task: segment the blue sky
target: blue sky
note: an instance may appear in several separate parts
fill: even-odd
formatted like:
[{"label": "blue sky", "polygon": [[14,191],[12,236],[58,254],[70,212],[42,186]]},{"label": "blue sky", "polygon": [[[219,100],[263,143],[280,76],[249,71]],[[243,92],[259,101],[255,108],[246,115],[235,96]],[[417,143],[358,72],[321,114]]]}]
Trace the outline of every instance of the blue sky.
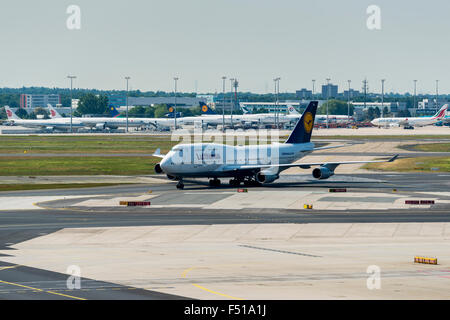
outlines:
[{"label": "blue sky", "polygon": [[[238,0],[147,1],[135,0],[122,1],[50,0],[30,1],[18,0],[0,4],[0,34],[3,46],[0,62],[0,87],[42,86],[67,87],[69,82],[66,77],[69,73],[77,75],[75,87],[107,89],[121,89],[125,87],[124,75],[132,77],[130,84],[133,89],[173,91],[173,76],[179,76],[179,90],[193,92],[197,81],[199,92],[222,91],[222,75],[240,79],[240,91],[273,92],[273,78],[281,76],[280,91],[291,91],[305,87],[311,88],[311,79],[316,79],[319,86],[329,77],[342,88],[351,78],[353,87],[360,89],[362,80],[367,76],[370,92],[381,91],[380,79],[386,78],[386,91],[404,92],[413,90],[413,79],[418,79],[418,93],[435,92],[435,79],[440,79],[440,92],[450,93],[449,64],[450,1],[446,0],[423,1],[347,0],[296,1]],[[81,30],[68,30],[66,8],[73,3],[81,8]],[[381,30],[368,30],[366,8],[373,4],[381,8]]]}]

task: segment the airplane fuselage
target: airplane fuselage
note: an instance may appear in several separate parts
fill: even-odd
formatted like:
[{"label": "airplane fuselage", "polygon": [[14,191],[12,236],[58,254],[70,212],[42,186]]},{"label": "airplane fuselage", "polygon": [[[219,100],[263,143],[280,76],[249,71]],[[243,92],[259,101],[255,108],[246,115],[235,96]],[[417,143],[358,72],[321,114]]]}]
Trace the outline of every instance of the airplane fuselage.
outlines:
[{"label": "airplane fuselage", "polygon": [[[254,170],[235,170],[246,165],[290,164],[311,153],[314,148],[314,143],[310,142],[301,144],[278,144],[264,145],[232,146],[220,144],[207,143],[191,144],[180,144],[174,147],[163,159],[160,164],[162,170],[168,175],[179,178],[188,177],[205,177],[209,178],[224,177],[242,177],[254,174]],[[281,171],[277,168],[276,175]]]},{"label": "airplane fuselage", "polygon": [[406,117],[404,118],[381,118],[375,119],[371,122],[376,126],[380,126],[378,127],[385,126],[395,125],[402,126],[424,126],[431,125],[439,121],[430,117],[426,118],[426,117],[421,118],[419,117]]}]

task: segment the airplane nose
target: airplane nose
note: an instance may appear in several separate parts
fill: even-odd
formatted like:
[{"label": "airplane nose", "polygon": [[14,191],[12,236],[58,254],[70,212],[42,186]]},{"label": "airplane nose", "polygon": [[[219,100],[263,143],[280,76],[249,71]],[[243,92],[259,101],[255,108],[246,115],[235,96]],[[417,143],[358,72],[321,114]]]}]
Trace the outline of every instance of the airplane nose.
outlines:
[{"label": "airplane nose", "polygon": [[163,171],[166,172],[168,171],[169,167],[169,162],[170,162],[168,157],[164,158],[160,163],[160,166]]}]

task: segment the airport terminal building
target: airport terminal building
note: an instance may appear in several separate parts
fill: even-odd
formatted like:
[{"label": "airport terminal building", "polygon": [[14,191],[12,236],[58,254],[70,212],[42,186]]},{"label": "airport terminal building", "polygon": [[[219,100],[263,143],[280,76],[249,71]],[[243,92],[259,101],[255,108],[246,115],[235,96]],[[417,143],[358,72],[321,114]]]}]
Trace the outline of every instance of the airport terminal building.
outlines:
[{"label": "airport terminal building", "polygon": [[42,94],[21,94],[20,99],[20,108],[27,109],[33,109],[39,107],[40,107],[46,108],[48,103],[54,106],[61,104],[61,98],[59,94],[52,94],[48,95]]},{"label": "airport terminal building", "polygon": [[[169,106],[175,106],[175,97],[128,97],[128,106],[150,106],[159,105],[163,104]],[[199,106],[200,102],[207,103],[207,99],[200,97],[176,97],[176,106],[179,108],[189,108]],[[126,96],[109,96],[109,103],[113,105],[117,108],[122,108],[127,105]]]}]

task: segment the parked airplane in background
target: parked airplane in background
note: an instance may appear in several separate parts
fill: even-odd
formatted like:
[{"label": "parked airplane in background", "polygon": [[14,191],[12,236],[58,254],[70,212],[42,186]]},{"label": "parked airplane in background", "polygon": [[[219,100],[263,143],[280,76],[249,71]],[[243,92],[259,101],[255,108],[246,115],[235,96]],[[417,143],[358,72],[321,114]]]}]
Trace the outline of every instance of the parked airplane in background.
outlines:
[{"label": "parked airplane in background", "polygon": [[[328,115],[328,122],[331,123],[349,123],[354,122],[354,119],[351,115],[350,117],[346,115],[336,115],[330,114],[332,115]],[[289,105],[287,111],[288,109],[288,113],[287,117],[288,117],[292,120],[297,120],[301,115],[300,113],[296,111],[294,107],[291,105]],[[316,122],[319,123],[326,123],[327,119],[327,115],[316,115]]]},{"label": "parked airplane in background", "polygon": [[[206,125],[217,126],[218,124],[222,124],[222,116],[217,114],[210,109],[206,104],[201,105],[202,109],[202,116],[197,116],[179,117],[182,113],[177,111],[177,119],[176,117],[177,126],[188,125],[192,125],[197,122]],[[161,129],[169,129],[175,127],[174,111],[173,107],[169,107],[169,113],[167,114],[168,118],[134,118],[128,118],[130,122],[130,119],[143,122],[146,126],[150,125],[156,128]],[[111,116],[115,118],[126,119],[124,115],[119,113],[117,109],[113,106],[109,106]]]},{"label": "parked airplane in background", "polygon": [[448,107],[448,104],[445,104],[434,116],[430,117],[407,117],[385,118],[377,118],[371,121],[372,124],[379,127],[400,126],[404,126],[402,127],[408,128],[416,126],[420,127],[421,126],[425,126],[434,124],[444,119],[445,117],[446,111]]},{"label": "parked airplane in background", "polygon": [[[108,117],[72,117],[72,126],[75,120],[78,123],[82,123],[84,128],[85,127],[92,129],[103,130],[108,129],[116,129],[120,127],[126,127],[127,124],[126,119],[122,118]],[[48,106],[49,112],[51,119],[57,120],[70,126],[70,117],[62,117],[49,103]],[[144,121],[139,118],[128,118],[128,127],[139,127],[144,125]]]},{"label": "parked airplane in background", "polygon": [[[70,130],[70,118],[68,123],[66,120],[64,120],[68,118],[41,119],[33,120],[23,119],[19,118],[9,106],[5,106],[5,109],[9,122],[14,125],[17,125],[29,128],[37,128],[44,129],[51,132],[55,131],[62,131],[66,132],[66,131]],[[78,120],[74,120],[72,123],[72,128],[80,128],[84,127],[84,123]]]},{"label": "parked airplane in background", "polygon": [[[138,123],[142,123],[141,126],[152,126],[159,129],[167,130],[174,126],[174,119],[172,118],[145,118],[129,117],[128,119],[129,123],[131,121]],[[118,119],[120,119],[125,120],[125,124],[126,122],[126,116],[122,115],[114,106],[110,105],[109,108],[111,117]]]},{"label": "parked airplane in background", "polygon": [[317,166],[312,172],[313,177],[317,179],[327,179],[333,175],[336,168],[342,164],[385,162],[391,162],[395,160],[397,155],[387,160],[369,161],[323,162],[293,163],[301,158],[316,150],[335,148],[339,146],[315,148],[314,144],[310,141],[317,109],[318,101],[311,101],[284,144],[235,146],[210,143],[188,144],[177,144],[167,155],[160,155],[160,148],[152,155],[163,159],[155,167],[156,173],[165,173],[169,179],[178,180],[177,189],[184,189],[183,179],[189,177],[201,177],[210,178],[210,186],[219,186],[221,182],[218,178],[231,177],[230,184],[238,187],[243,181],[245,185],[259,185],[272,182],[278,179],[281,172],[292,167],[299,167],[305,169]]}]

